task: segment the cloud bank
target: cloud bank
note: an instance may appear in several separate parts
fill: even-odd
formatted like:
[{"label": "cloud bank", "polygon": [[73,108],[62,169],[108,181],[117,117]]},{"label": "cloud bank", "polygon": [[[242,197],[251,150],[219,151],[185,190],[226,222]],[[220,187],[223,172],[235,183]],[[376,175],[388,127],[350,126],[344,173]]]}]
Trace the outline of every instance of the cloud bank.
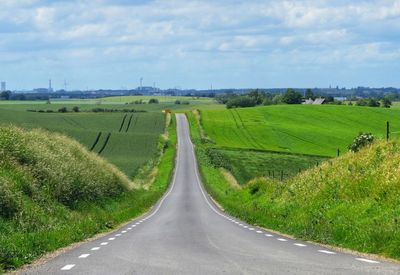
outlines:
[{"label": "cloud bank", "polygon": [[339,0],[255,1],[190,1],[170,0],[166,1],[90,0],[51,1],[47,0],[0,0],[0,80],[6,80],[13,89],[44,86],[49,77],[60,87],[65,78],[72,88],[104,88],[137,87],[139,77],[144,77],[145,84],[163,87],[208,88],[212,83],[214,87],[308,87],[333,85],[346,86],[368,85],[375,86],[400,86],[398,74],[400,67],[400,0],[352,1]]}]

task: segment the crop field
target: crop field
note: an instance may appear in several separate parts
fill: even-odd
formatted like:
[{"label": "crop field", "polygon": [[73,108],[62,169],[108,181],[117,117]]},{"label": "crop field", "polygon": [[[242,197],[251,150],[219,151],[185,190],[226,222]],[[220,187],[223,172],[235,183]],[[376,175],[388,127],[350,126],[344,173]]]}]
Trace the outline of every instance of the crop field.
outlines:
[{"label": "crop field", "polygon": [[207,135],[219,146],[223,147],[264,150],[292,153],[308,154],[332,157],[336,156],[338,147],[342,152],[347,151],[348,145],[359,132],[370,132],[379,137],[384,137],[386,129],[386,121],[391,121],[391,131],[393,137],[398,136],[400,129],[400,110],[391,109],[347,106],[308,106],[300,105],[294,106],[278,105],[274,106],[223,110],[202,110],[202,124]]},{"label": "crop field", "polygon": [[[121,112],[115,113],[88,113],[84,112],[74,113],[49,113],[27,112],[27,109],[43,108],[41,104],[30,104],[28,105],[18,105],[17,108],[10,108],[10,105],[0,105],[0,124],[12,124],[27,128],[41,128],[65,134],[76,139],[88,148],[104,157],[121,169],[125,173],[129,176],[133,176],[138,168],[154,157],[157,150],[157,146],[160,134],[164,132],[165,124],[164,114],[159,111],[155,112],[123,113]],[[49,104],[48,106],[56,109],[58,107],[53,104]]]},{"label": "crop field", "polygon": [[320,164],[328,158],[324,157],[292,154],[268,152],[244,150],[227,150],[223,149],[218,151],[226,157],[229,161],[231,169],[229,169],[240,184],[244,184],[256,177],[266,177],[282,181],[286,180],[294,176],[300,172],[307,169]]}]

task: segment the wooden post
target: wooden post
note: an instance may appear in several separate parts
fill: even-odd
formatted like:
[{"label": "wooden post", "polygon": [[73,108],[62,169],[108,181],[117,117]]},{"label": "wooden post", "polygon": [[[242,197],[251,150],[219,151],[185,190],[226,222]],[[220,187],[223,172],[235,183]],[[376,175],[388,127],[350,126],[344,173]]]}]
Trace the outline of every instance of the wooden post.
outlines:
[{"label": "wooden post", "polygon": [[390,124],[388,120],[386,123],[386,140],[389,141],[390,133]]},{"label": "wooden post", "polygon": [[340,154],[340,149],[338,147],[337,151],[337,155],[339,158]]}]

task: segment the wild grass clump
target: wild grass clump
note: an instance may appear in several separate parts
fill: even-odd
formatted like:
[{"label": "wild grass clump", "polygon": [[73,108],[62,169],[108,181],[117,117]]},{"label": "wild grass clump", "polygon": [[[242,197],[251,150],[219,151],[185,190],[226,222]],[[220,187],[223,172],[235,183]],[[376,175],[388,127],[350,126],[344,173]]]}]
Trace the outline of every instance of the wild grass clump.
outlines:
[{"label": "wild grass clump", "polygon": [[[79,143],[64,136],[41,130],[26,131],[15,127],[0,127],[0,169],[5,171],[0,175],[2,182],[9,181],[8,187],[15,189],[13,193],[22,192],[32,198],[36,196],[38,192],[46,192],[48,196],[67,206],[72,207],[80,201],[92,201],[103,198],[116,196],[125,190],[132,188],[132,184],[126,176],[113,166],[101,158],[89,152]],[[27,180],[19,184],[3,175],[7,170],[14,170],[25,175]],[[5,189],[7,185],[3,183],[1,188]]]}]

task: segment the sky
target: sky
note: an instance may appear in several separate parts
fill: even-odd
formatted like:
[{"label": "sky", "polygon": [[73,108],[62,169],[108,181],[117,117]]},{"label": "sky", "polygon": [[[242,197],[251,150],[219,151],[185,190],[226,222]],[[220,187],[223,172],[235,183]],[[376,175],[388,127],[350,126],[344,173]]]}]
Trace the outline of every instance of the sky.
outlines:
[{"label": "sky", "polygon": [[384,87],[400,87],[400,0],[351,1],[341,0],[250,1],[226,0],[197,1],[187,0],[139,1],[119,0],[0,0],[0,81],[7,81],[7,88],[12,90],[45,87],[51,77],[54,89],[63,89],[65,79],[68,89],[113,89],[138,87],[142,76],[144,86],[187,89],[232,88],[316,87],[340,86],[349,88],[359,86]]}]

